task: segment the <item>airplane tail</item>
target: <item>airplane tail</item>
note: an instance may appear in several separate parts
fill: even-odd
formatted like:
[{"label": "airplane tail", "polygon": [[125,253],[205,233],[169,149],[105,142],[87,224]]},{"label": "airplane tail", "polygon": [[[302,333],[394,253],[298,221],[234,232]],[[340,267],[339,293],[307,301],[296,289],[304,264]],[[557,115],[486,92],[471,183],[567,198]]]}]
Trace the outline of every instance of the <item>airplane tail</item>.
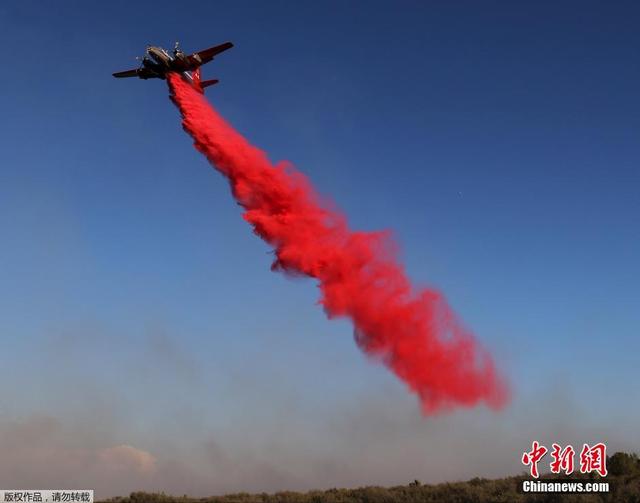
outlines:
[{"label": "airplane tail", "polygon": [[201,79],[200,66],[194,71],[192,73],[193,85],[200,93],[204,93],[204,89],[215,84],[216,84],[220,81],[216,79],[202,81]]},{"label": "airplane tail", "polygon": [[219,81],[218,79],[213,79],[211,80],[201,81],[200,86],[204,91],[204,88],[217,84]]},{"label": "airplane tail", "polygon": [[203,92],[203,88],[201,86],[201,80],[200,67],[199,67],[194,71],[192,73],[193,85],[196,89],[202,93]]}]

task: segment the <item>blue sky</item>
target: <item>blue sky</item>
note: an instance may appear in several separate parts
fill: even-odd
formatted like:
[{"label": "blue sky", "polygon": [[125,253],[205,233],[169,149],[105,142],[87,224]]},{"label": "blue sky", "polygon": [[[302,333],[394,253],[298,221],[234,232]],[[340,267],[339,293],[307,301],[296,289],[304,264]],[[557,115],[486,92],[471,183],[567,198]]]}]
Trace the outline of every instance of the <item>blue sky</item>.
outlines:
[{"label": "blue sky", "polygon": [[[635,2],[188,2],[7,2],[0,4],[0,31],[5,61],[0,159],[0,307],[0,447],[21,431],[28,438],[44,438],[48,454],[64,460],[78,451],[98,464],[82,478],[108,495],[143,488],[210,494],[233,489],[273,489],[439,480],[519,472],[519,455],[534,438],[577,442],[605,439],[614,448],[640,450],[637,369],[639,342],[640,171],[639,8]],[[392,229],[413,282],[441,289],[467,325],[490,348],[514,387],[514,402],[503,412],[463,411],[444,417],[422,419],[416,402],[387,370],[366,360],[356,349],[347,321],[327,321],[318,305],[313,281],[291,280],[271,272],[269,250],[242,220],[225,181],[206,164],[183,132],[163,81],[113,80],[111,72],[132,68],[148,43],[171,47],[177,38],[187,52],[230,40],[236,45],[203,70],[204,77],[222,80],[206,94],[230,122],[274,160],[289,159],[362,230]],[[36,469],[28,451],[0,471],[21,482],[67,482],[76,465]],[[496,450],[489,464],[464,448],[489,437]],[[192,463],[207,455],[220,479],[204,477]],[[370,460],[395,448],[409,453],[404,464],[396,459]]]}]

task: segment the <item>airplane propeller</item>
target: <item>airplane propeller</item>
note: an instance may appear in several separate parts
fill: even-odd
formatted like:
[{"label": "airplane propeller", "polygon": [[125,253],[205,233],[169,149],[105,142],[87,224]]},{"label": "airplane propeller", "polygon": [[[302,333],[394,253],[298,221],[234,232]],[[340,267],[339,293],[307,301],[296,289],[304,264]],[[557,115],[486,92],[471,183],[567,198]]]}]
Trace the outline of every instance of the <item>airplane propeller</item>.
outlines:
[{"label": "airplane propeller", "polygon": [[148,59],[146,56],[140,57],[141,56],[136,56],[135,58],[138,62],[139,60],[139,68],[141,68],[144,66],[144,62]]}]

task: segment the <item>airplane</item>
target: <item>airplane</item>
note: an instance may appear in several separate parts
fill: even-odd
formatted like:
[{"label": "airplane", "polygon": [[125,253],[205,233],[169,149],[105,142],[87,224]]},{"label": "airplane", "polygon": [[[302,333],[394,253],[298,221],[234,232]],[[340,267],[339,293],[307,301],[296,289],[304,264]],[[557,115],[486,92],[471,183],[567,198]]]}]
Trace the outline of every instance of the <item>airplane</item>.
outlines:
[{"label": "airplane", "polygon": [[170,72],[177,72],[198,91],[203,94],[205,88],[218,83],[217,79],[201,81],[200,76],[200,67],[214,59],[216,55],[233,47],[233,43],[229,42],[187,55],[179,47],[179,42],[175,43],[172,56],[163,47],[155,46],[147,46],[144,58],[136,58],[141,60],[140,68],[113,73],[113,77],[120,78],[137,77],[144,80],[152,78],[166,79],[166,74]]}]

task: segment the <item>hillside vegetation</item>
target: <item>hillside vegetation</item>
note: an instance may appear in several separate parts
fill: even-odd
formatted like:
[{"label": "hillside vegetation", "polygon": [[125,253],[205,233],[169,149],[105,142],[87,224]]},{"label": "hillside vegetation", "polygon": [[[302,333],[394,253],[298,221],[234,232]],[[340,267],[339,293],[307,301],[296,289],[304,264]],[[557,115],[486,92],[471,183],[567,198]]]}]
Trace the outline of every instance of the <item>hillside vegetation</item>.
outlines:
[{"label": "hillside vegetation", "polygon": [[[136,492],[127,497],[114,498],[108,501],[116,503],[400,503],[427,502],[450,503],[521,502],[613,502],[640,503],[640,461],[637,455],[619,452],[607,458],[608,475],[604,480],[597,476],[574,474],[570,478],[576,480],[594,481],[598,480],[608,482],[610,486],[610,493],[570,495],[560,494],[523,493],[518,492],[523,476],[498,479],[486,479],[476,478],[465,482],[447,483],[428,485],[415,481],[405,486],[397,486],[388,488],[371,486],[354,489],[333,489],[301,493],[288,491],[271,494],[263,493],[257,494],[241,493],[203,498],[178,497],[161,494]],[[552,481],[556,476],[547,475],[540,477],[540,481]]]}]

